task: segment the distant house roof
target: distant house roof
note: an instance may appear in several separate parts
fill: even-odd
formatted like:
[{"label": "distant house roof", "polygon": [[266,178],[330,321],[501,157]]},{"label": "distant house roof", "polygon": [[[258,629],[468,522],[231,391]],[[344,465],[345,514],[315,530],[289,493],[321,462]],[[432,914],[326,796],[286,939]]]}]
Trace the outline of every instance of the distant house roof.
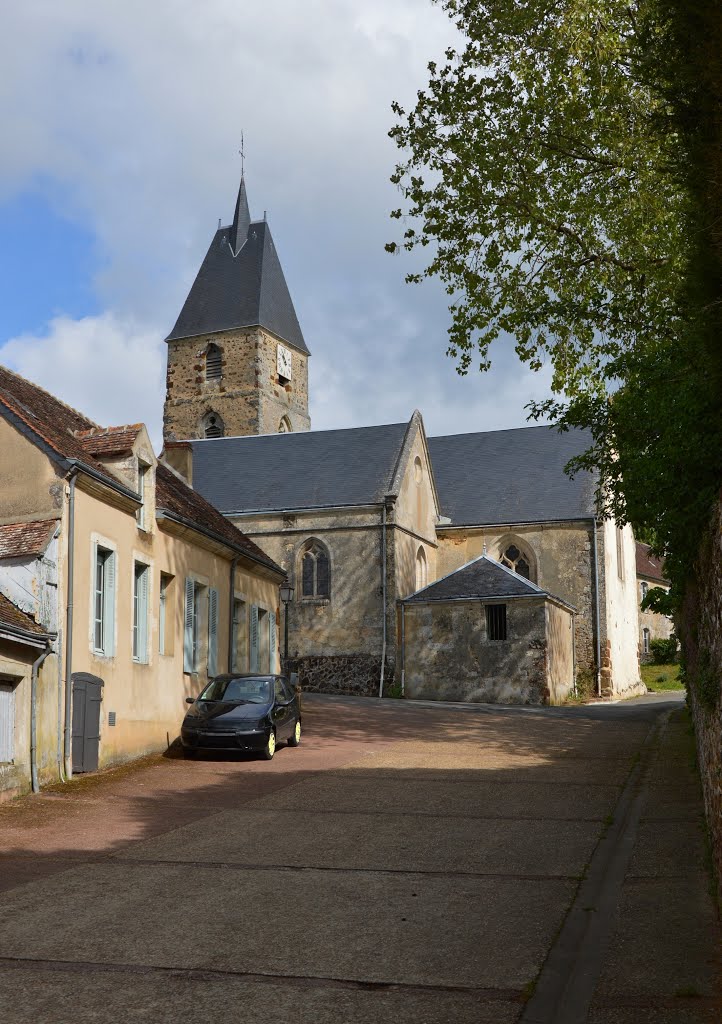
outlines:
[{"label": "distant house roof", "polygon": [[567,462],[590,446],[591,437],[586,431],[572,430],[563,434],[546,425],[514,429],[433,437],[428,440],[442,512],[456,526],[526,523],[587,518],[594,515],[595,479],[590,473],[580,472],[572,480],[563,472]]},{"label": "distant house roof", "polygon": [[269,227],[265,220],[252,222],[249,215],[245,184],[242,179],[237,202],[233,223],[217,230],[175,325],[166,341],[243,327],[262,326],[303,353],[308,352]]},{"label": "distant house roof", "polygon": [[28,634],[30,638],[36,637],[41,638],[48,636],[47,632],[30,617],[19,609],[4,595],[0,593],[0,631],[7,630],[14,634],[20,634],[19,639],[23,639],[23,634]]},{"label": "distant house roof", "polygon": [[573,607],[566,603],[487,555],[484,554],[437,581],[416,592],[403,601],[407,604],[459,600],[501,601],[506,599],[547,597],[569,608]]},{"label": "distant house roof", "polygon": [[651,551],[651,546],[641,542],[636,542],[636,574],[650,579],[668,584],[669,582],[664,576],[664,559],[652,554]]},{"label": "distant house roof", "polygon": [[334,430],[223,438],[193,441],[193,480],[195,488],[224,513],[280,511],[297,509],[348,506],[379,503],[388,494],[409,424],[408,423]]},{"label": "distant house roof", "polygon": [[143,424],[135,424],[103,428],[97,427],[76,432],[77,436],[81,440],[84,450],[93,455],[104,457],[123,455],[131,453],[138,435],[143,428]]},{"label": "distant house roof", "polygon": [[0,559],[8,558],[37,557],[44,552],[57,526],[57,520],[45,520],[31,523],[9,524],[0,526]]},{"label": "distant house roof", "polygon": [[207,534],[214,535],[217,539],[265,566],[281,576],[285,576],[285,572],[251,540],[230,522],[200,494],[181,480],[178,476],[160,462],[156,468],[156,512],[167,512],[174,518],[182,520],[189,526]]}]

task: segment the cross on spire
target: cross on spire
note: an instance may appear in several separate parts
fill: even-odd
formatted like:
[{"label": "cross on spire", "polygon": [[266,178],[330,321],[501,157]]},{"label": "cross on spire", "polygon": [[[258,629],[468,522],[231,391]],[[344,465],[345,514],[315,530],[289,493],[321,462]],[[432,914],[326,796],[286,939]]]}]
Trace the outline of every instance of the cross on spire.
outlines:
[{"label": "cross on spire", "polygon": [[241,134],[241,143],[239,151],[238,151],[241,157],[241,178],[244,179],[244,164],[245,160],[244,147],[244,135],[242,129]]}]

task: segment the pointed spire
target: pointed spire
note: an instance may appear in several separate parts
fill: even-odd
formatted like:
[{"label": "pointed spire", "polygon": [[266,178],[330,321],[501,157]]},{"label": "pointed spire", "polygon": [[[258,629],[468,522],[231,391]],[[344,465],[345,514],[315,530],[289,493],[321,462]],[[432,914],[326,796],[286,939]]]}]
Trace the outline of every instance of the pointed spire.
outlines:
[{"label": "pointed spire", "polygon": [[236,255],[246,240],[247,235],[250,222],[250,216],[247,196],[244,176],[242,174],[229,241],[234,255]]}]

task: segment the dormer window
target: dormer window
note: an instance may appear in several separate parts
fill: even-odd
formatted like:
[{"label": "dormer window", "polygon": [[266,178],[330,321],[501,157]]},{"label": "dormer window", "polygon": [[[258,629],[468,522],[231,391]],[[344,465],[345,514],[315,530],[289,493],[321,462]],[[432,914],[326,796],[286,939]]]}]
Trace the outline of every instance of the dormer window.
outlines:
[{"label": "dormer window", "polygon": [[138,460],[137,485],[137,490],[140,497],[141,503],[140,507],[136,510],[136,520],[139,529],[148,530],[146,505],[148,494],[148,486],[150,466]]},{"label": "dormer window", "polygon": [[206,353],[205,374],[207,381],[211,381],[220,380],[222,376],[222,355],[221,350],[216,344],[210,344],[207,349]]}]

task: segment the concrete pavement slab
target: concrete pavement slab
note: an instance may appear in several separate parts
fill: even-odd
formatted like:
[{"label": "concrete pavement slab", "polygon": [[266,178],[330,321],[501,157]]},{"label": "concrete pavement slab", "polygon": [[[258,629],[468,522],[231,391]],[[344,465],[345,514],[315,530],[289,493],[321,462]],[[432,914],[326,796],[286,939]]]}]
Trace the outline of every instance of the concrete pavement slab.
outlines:
[{"label": "concrete pavement slab", "polygon": [[479,993],[426,990],[376,990],[321,984],[310,985],[287,980],[252,981],[209,973],[157,972],[142,974],[125,972],[42,970],[35,968],[0,968],[0,993],[12,994],[12,1024],[96,1024],[121,1021],[125,1024],[224,1024],[266,1024],[274,1020],[292,1020],[301,1024],[378,1024],[385,1021],[408,1024],[513,1024],[519,1013],[519,1003],[514,997],[490,999]]},{"label": "concrete pavement slab", "polygon": [[702,820],[696,821],[659,820],[655,821],[644,821],[640,824],[634,850],[628,872],[628,877],[664,878],[669,877],[687,877],[691,871],[705,871],[705,845]]},{"label": "concrete pavement slab", "polygon": [[337,978],[374,982],[520,989],[534,978],[575,889],[574,882],[553,880],[547,882],[408,874],[401,876],[364,872],[251,870],[138,864],[118,860],[112,864],[90,864],[9,892],[4,900],[0,947],[5,957],[85,961]]},{"label": "concrete pavement slab", "polygon": [[578,877],[588,861],[600,831],[599,822],[527,820],[520,821],[401,815],[386,815],[245,809],[238,812],[227,812],[177,830],[161,838],[138,844],[121,856],[128,859],[156,859],[204,863],[210,861],[235,864],[322,867],[344,869],[486,873]]}]

